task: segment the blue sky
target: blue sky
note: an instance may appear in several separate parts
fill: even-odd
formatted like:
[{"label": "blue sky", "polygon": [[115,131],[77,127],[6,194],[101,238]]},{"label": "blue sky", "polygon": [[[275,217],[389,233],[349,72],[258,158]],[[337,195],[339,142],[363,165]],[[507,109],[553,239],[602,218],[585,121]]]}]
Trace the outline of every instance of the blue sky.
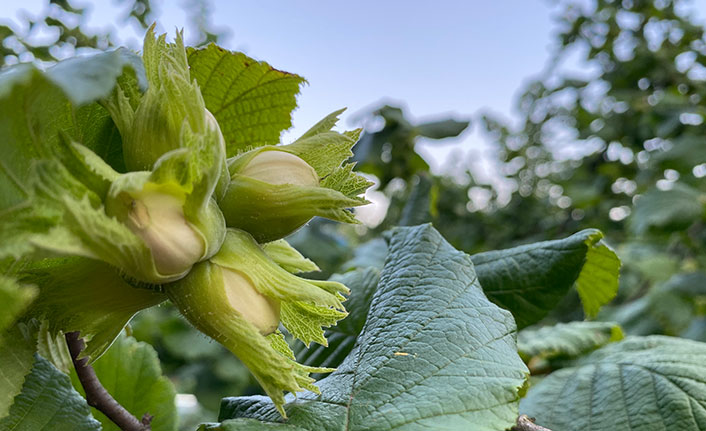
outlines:
[{"label": "blue sky", "polygon": [[[511,0],[497,1],[449,0],[434,2],[419,0],[358,0],[354,2],[323,0],[292,1],[278,0],[265,1],[211,0],[211,24],[228,32],[222,44],[227,48],[242,51],[277,68],[300,74],[310,81],[299,97],[299,107],[294,114],[294,127],[283,135],[283,143],[290,141],[331,111],[345,106],[349,108],[343,117],[342,126],[348,128],[363,126],[367,114],[382,103],[401,103],[413,118],[445,117],[472,118],[487,110],[511,118],[515,100],[527,80],[540,75],[547,63],[556,27],[551,15],[557,13],[550,0]],[[445,171],[471,169],[478,179],[492,178],[492,164],[488,162],[489,147],[477,124],[458,139],[433,143],[422,143],[419,147],[436,172]],[[76,5],[92,5],[87,27],[111,27],[125,44],[138,50],[142,33],[136,26],[114,24],[115,18],[126,12],[113,0],[71,0]],[[183,7],[194,3],[183,0],[153,0],[160,31],[172,33],[177,28],[186,28],[187,41],[195,36],[190,30],[189,14]],[[36,14],[46,7],[47,0],[23,0],[21,9],[15,0],[0,0],[0,19],[16,18],[18,13]],[[697,21],[706,23],[706,0],[694,0]],[[567,63],[579,71],[583,66],[573,58]]]},{"label": "blue sky", "polygon": [[[533,1],[510,0],[501,2],[471,1],[385,1],[359,0],[355,2],[312,0],[303,2],[273,1],[269,2],[212,0],[212,25],[227,31],[228,35],[223,44],[228,48],[242,51],[277,68],[300,74],[310,81],[299,97],[299,108],[294,115],[294,128],[282,137],[285,142],[299,134],[331,111],[347,106],[342,125],[349,128],[361,126],[366,114],[383,102],[403,104],[414,118],[454,116],[458,118],[470,117],[485,108],[509,116],[514,98],[525,79],[540,72],[547,60],[553,27],[548,2],[539,0]],[[72,0],[75,5],[92,5],[87,22],[89,28],[111,26],[125,43],[137,49],[142,34],[130,26],[117,27],[113,22],[122,11],[113,0],[86,1]],[[190,23],[181,1],[153,0],[161,30],[171,32],[177,27],[185,27],[188,41]],[[463,148],[463,153],[480,151],[482,140],[475,129],[463,135],[461,142],[426,145],[424,152],[436,167],[455,149]],[[44,0],[25,0],[20,8],[13,0],[0,0],[0,18],[16,18],[18,13],[38,14],[46,6]]]}]

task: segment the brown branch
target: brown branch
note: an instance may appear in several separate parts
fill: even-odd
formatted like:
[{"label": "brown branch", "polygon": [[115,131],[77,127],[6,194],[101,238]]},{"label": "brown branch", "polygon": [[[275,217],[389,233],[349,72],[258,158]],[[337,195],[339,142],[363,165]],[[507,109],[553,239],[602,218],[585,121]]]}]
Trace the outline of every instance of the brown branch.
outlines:
[{"label": "brown branch", "polygon": [[517,420],[517,424],[510,431],[552,431],[547,428],[538,425],[534,423],[534,419],[530,418],[526,415],[520,415]]},{"label": "brown branch", "polygon": [[134,416],[115,400],[101,384],[92,366],[88,364],[88,358],[84,358],[78,359],[79,355],[85,348],[85,344],[78,332],[70,332],[65,335],[66,340],[77,375],[86,394],[87,403],[101,412],[124,431],[151,431],[151,422],[153,417],[146,412],[141,421]]}]

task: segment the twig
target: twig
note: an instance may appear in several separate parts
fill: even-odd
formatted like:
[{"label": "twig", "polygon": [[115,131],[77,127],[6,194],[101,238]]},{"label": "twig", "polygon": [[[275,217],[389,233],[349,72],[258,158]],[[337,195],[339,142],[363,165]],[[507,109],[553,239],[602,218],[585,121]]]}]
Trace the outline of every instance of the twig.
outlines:
[{"label": "twig", "polygon": [[517,424],[510,430],[515,431],[552,431],[547,428],[538,425],[534,423],[534,420],[526,415],[520,415],[517,420]]},{"label": "twig", "polygon": [[86,394],[86,399],[88,404],[100,411],[124,431],[151,431],[151,422],[153,417],[146,412],[140,421],[115,400],[101,384],[92,366],[88,364],[88,358],[84,358],[78,359],[79,355],[85,348],[85,344],[78,332],[70,332],[65,335],[66,340],[77,375]]}]

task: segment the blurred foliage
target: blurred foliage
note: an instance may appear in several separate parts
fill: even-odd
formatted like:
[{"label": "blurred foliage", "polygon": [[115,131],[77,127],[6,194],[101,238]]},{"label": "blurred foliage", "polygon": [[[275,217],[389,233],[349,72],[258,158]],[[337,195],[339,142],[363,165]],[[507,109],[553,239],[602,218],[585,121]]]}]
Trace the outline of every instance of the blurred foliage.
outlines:
[{"label": "blurred foliage", "polygon": [[[405,222],[405,214],[413,214],[435,225],[453,245],[471,253],[507,247],[517,243],[559,238],[588,226],[604,230],[608,241],[618,246],[624,265],[619,301],[601,317],[624,324],[628,333],[680,335],[705,339],[703,276],[706,265],[706,145],[703,140],[706,133],[706,44],[703,27],[690,21],[687,1],[596,0],[592,2],[568,1],[559,4],[557,45],[547,74],[529,84],[516,106],[521,114],[517,127],[501,118],[483,114],[480,122],[497,151],[497,181],[490,185],[477,182],[470,171],[467,183],[425,172],[409,151],[416,136],[407,137],[407,145],[380,147],[373,157],[365,146],[358,154],[361,169],[379,176],[378,160],[386,158],[401,165],[383,173],[380,186],[391,199],[386,219],[374,232]],[[385,118],[385,126],[376,136],[394,135],[404,120],[388,120],[384,112],[402,112],[385,106],[377,113]],[[567,320],[574,315],[578,300],[570,298],[553,319]],[[582,70],[572,71],[564,66],[564,58],[578,54]],[[691,289],[676,289],[688,280]]]},{"label": "blurred foliage", "polygon": [[[75,55],[76,50],[85,49],[106,50],[116,46],[117,38],[109,29],[86,30],[86,15],[92,6],[77,6],[70,0],[48,0],[39,14],[32,16],[25,13],[12,22],[7,20],[0,20],[0,68],[4,65],[31,61],[52,62]],[[191,46],[199,46],[214,42],[224,35],[223,31],[213,29],[209,22],[210,9],[208,0],[194,0],[180,4],[192,21],[193,32],[198,36]],[[123,15],[116,18],[114,25],[121,26],[135,23],[143,32],[156,20],[156,13],[150,0],[113,0],[113,3],[124,11]]]}]

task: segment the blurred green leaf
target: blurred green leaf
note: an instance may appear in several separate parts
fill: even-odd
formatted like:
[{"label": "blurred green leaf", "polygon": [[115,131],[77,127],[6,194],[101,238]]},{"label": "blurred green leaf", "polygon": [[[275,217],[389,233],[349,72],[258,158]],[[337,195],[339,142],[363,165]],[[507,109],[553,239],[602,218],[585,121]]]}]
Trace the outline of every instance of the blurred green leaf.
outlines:
[{"label": "blurred green leaf", "polygon": [[695,221],[703,217],[706,195],[693,188],[681,183],[675,183],[670,190],[652,189],[640,197],[636,204],[630,222],[630,227],[634,233],[641,234],[652,228],[660,229],[677,230],[685,228]]},{"label": "blurred green leaf", "polygon": [[432,139],[442,139],[450,137],[455,137],[459,135],[469,126],[470,122],[468,121],[459,121],[451,119],[443,120],[424,123],[415,125],[416,131],[421,136]]}]

